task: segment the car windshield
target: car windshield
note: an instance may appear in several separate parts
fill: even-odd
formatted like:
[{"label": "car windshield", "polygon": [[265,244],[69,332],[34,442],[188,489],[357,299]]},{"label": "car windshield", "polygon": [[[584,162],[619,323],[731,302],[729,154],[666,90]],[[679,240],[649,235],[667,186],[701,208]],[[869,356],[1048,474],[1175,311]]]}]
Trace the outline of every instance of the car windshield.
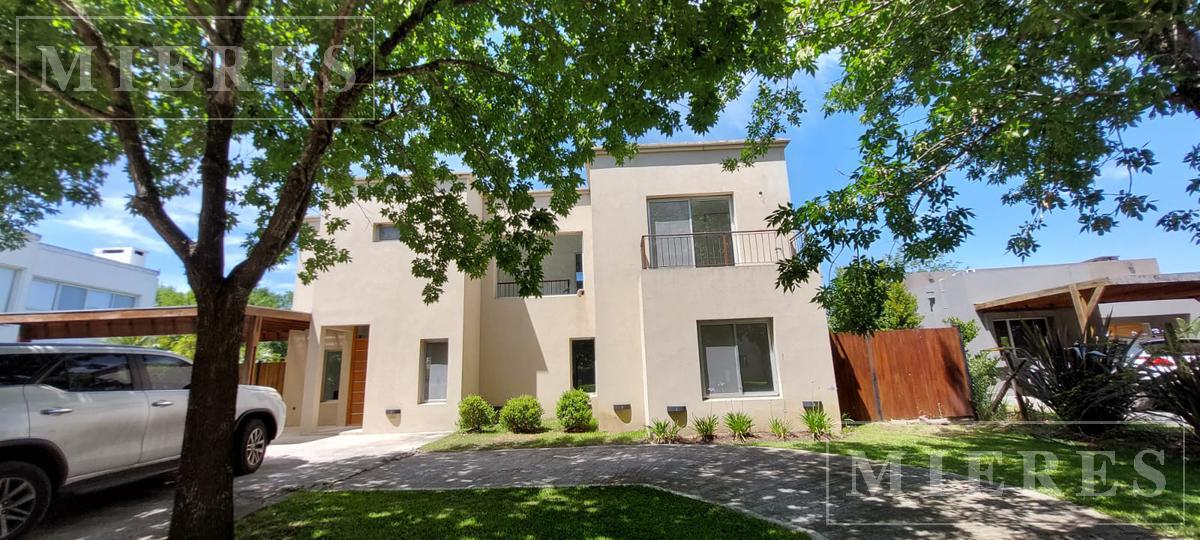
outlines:
[{"label": "car windshield", "polygon": [[29,384],[43,368],[55,359],[55,355],[43,354],[10,354],[8,355],[0,355],[0,386],[8,386]]}]

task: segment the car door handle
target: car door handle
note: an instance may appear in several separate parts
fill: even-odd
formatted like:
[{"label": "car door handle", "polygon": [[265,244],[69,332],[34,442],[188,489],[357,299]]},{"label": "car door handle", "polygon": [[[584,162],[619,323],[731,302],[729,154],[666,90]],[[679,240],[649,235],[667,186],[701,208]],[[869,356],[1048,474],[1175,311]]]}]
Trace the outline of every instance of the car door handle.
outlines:
[{"label": "car door handle", "polygon": [[73,412],[73,409],[69,408],[48,408],[40,411],[42,415],[57,416],[67,414]]},{"label": "car door handle", "polygon": [[160,400],[151,403],[152,406],[157,407],[165,407],[172,406],[174,403],[168,400]]}]

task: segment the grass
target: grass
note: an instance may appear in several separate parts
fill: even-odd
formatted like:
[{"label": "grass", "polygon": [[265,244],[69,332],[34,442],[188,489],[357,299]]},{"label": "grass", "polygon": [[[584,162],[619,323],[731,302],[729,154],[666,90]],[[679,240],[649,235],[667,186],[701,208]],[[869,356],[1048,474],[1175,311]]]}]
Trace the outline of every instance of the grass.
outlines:
[{"label": "grass", "polygon": [[801,533],[722,507],[637,485],[606,487],[489,489],[485,490],[341,492],[303,492],[242,519],[237,524],[238,539],[349,538],[362,539],[483,538],[808,538]]},{"label": "grass", "polygon": [[[968,476],[968,452],[1000,451],[1000,457],[983,459],[993,467],[993,480],[1011,486],[1024,486],[1023,451],[1050,451],[1060,460],[1055,468],[1049,470],[1039,458],[1037,467],[1047,472],[1055,487],[1037,486],[1037,490],[1052,496],[1090,507],[1126,522],[1143,524],[1162,533],[1200,538],[1200,464],[1193,459],[1185,462],[1179,451],[1181,430],[1156,426],[1129,427],[1100,439],[1088,439],[1067,431],[1062,426],[1005,424],[952,425],[947,426],[871,424],[846,429],[842,437],[828,443],[810,441],[755,441],[756,445],[793,448],[846,455],[857,454],[883,462],[892,453],[899,453],[903,464],[928,468],[930,455],[942,455],[943,470]],[[1116,461],[1106,467],[1108,482],[1097,485],[1094,491],[1103,493],[1111,486],[1118,488],[1112,496],[1088,496],[1083,493],[1082,458],[1078,451],[1115,451]],[[1143,486],[1153,487],[1153,483],[1137,473],[1133,466],[1134,455],[1146,447],[1168,448],[1163,466],[1151,457],[1146,462],[1162,472],[1165,482],[1161,495],[1147,497],[1137,494],[1132,487],[1135,480]],[[1185,477],[1191,477],[1191,483],[1185,486]]]},{"label": "grass", "polygon": [[636,444],[644,441],[646,436],[644,430],[625,432],[612,432],[598,431],[578,433],[568,433],[561,430],[555,420],[544,421],[548,429],[542,432],[531,434],[516,434],[507,432],[496,425],[478,433],[457,432],[422,446],[420,451],[433,452],[527,448],[587,446],[609,444]]}]

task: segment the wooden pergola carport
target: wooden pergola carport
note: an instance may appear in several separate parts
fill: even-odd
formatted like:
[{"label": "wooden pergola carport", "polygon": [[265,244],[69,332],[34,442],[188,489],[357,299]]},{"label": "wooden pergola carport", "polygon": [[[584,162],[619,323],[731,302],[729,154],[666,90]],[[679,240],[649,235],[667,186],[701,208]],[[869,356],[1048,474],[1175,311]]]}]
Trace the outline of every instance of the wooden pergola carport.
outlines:
[{"label": "wooden pergola carport", "polygon": [[[38,340],[149,336],[188,334],[195,333],[198,310],[195,306],[14,313],[0,314],[0,325],[19,325],[19,340],[23,342]],[[244,325],[245,356],[241,376],[242,381],[252,384],[256,382],[257,370],[253,369],[258,343],[264,341],[286,341],[291,331],[305,331],[311,326],[311,313],[254,306],[247,306]]]},{"label": "wooden pergola carport", "polygon": [[1086,331],[1087,324],[1101,303],[1186,299],[1200,300],[1200,272],[1183,273],[1127,275],[1089,280],[975,304],[977,313],[1046,310],[1073,308],[1081,333]]}]

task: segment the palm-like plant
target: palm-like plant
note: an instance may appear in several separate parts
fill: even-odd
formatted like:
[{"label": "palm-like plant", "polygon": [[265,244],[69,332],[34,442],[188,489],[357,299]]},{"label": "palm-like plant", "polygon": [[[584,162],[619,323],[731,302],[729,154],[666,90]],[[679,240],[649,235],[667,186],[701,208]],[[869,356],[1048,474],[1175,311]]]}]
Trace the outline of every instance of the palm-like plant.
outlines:
[{"label": "palm-like plant", "polygon": [[1106,430],[1104,422],[1117,422],[1125,419],[1132,410],[1138,394],[1137,383],[1137,371],[1127,360],[1130,342],[1108,337],[1108,320],[1098,325],[1088,325],[1084,339],[1071,346],[1066,346],[1067,338],[1061,333],[1044,334],[1035,326],[1022,322],[1025,335],[1029,337],[1028,358],[1012,361],[1013,365],[1019,366],[1015,380],[1024,394],[1040,401],[1065,422],[1093,422],[1079,425],[1082,430],[1093,432]]}]

